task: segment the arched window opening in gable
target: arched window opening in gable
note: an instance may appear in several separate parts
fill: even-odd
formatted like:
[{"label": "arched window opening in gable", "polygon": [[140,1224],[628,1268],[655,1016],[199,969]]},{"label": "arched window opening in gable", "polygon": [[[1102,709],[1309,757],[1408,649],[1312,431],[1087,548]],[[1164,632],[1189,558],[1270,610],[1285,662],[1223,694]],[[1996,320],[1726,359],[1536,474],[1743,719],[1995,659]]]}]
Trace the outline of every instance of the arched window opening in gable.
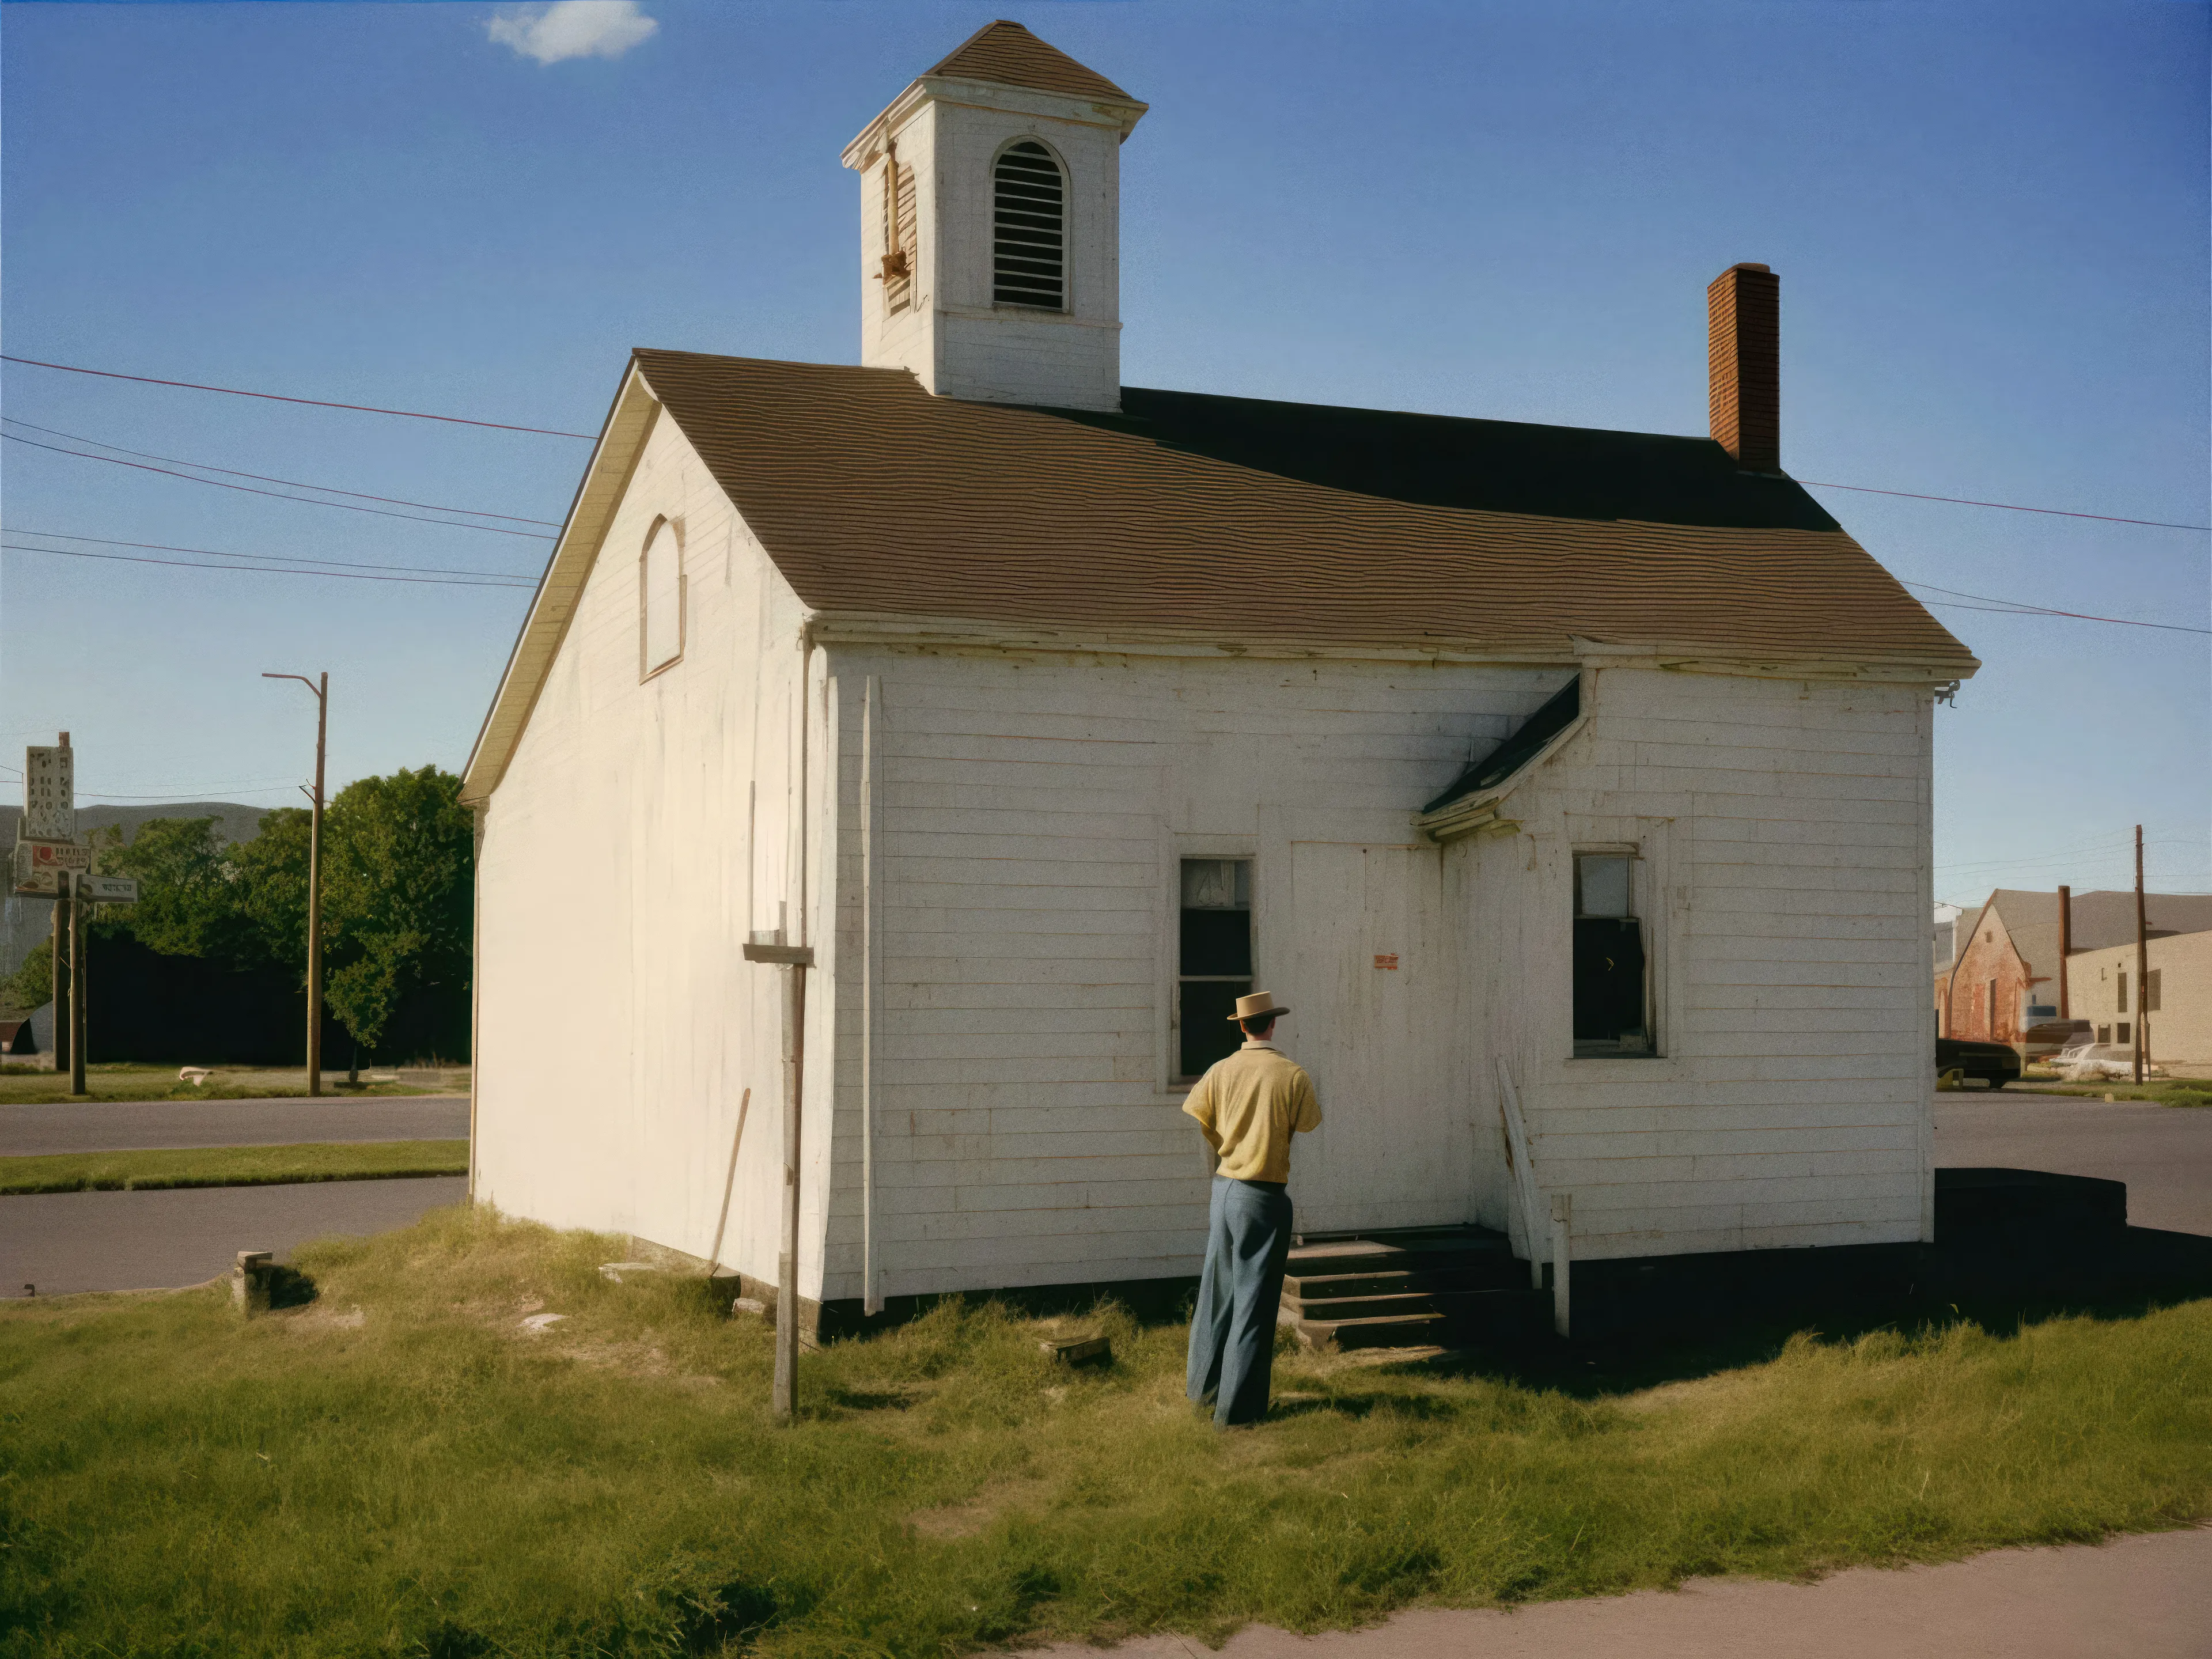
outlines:
[{"label": "arched window opening in gable", "polygon": [[1066,309],[1066,181],[1059,162],[1045,146],[1031,139],[1015,143],[1001,154],[994,167],[994,296],[995,302],[1054,310]]},{"label": "arched window opening in gable", "polygon": [[648,678],[676,662],[683,655],[685,626],[685,586],[681,533],[675,522],[665,518],[657,520],[640,555],[640,606],[641,678]]}]

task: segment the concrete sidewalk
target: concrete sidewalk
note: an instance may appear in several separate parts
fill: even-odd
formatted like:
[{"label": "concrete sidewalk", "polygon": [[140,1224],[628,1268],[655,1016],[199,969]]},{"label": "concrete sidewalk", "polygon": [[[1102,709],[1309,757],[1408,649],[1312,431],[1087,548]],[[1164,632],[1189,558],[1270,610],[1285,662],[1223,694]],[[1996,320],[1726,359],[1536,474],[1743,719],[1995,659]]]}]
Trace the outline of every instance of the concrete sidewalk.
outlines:
[{"label": "concrete sidewalk", "polygon": [[9,1156],[198,1147],[464,1139],[468,1135],[468,1102],[465,1095],[366,1098],[318,1098],[0,1105],[0,1155]]},{"label": "concrete sidewalk", "polygon": [[[1693,1580],[1680,1590],[1541,1603],[1512,1610],[1419,1610],[1364,1631],[1299,1637],[1268,1626],[1247,1627],[1225,1645],[1223,1659],[2206,1659],[2212,1655],[2212,1528],[2120,1538],[2106,1545],[1997,1551],[1944,1566],[1850,1570],[1808,1585],[1735,1578]],[[1167,1635],[1133,1641],[1109,1650],[1117,1659],[1206,1659],[1197,1643]],[[1099,1648],[1072,1643],[1036,1651],[1060,1659],[1099,1659]]]}]

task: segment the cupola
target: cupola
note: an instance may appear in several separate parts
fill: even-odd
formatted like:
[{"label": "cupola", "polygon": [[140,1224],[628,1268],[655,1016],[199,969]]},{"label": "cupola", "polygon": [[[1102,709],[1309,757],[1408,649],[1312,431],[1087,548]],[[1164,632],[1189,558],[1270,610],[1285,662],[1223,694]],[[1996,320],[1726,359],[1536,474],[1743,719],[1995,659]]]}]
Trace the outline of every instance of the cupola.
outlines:
[{"label": "cupola", "polygon": [[908,368],[933,394],[967,399],[1093,410],[1119,409],[1118,149],[1148,106],[1012,21],[989,24],[912,83],[846,148],[842,161],[862,176],[861,252],[862,362],[866,366]]}]

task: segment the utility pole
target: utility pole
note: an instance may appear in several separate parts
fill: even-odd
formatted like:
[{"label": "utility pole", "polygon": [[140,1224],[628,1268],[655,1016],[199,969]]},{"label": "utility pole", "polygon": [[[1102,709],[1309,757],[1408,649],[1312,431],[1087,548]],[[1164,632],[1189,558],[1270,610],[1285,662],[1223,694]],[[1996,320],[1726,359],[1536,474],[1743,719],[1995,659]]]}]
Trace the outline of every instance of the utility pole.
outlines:
[{"label": "utility pole", "polygon": [[307,1092],[311,1097],[321,1096],[321,1034],[320,846],[325,806],[325,772],[326,747],[327,672],[312,682],[301,675],[264,672],[262,678],[297,679],[319,698],[314,784],[312,797],[311,845],[307,935]]},{"label": "utility pole", "polygon": [[86,984],[83,920],[87,902],[78,892],[79,876],[76,871],[64,872],[68,897],[58,901],[69,906],[70,937],[69,1019],[70,1050],[70,1093],[79,1095],[88,1092],[86,1079]]},{"label": "utility pole", "polygon": [[2136,934],[2136,975],[2133,1056],[2133,1081],[2139,1085],[2144,1082],[2148,1062],[2148,1032],[2145,1017],[2148,1000],[2146,908],[2144,890],[2142,829],[2139,823],[2135,830],[2135,887]]},{"label": "utility pole", "polygon": [[797,1261],[799,1240],[799,1182],[806,972],[815,960],[811,947],[786,945],[781,927],[743,946],[744,959],[780,966],[786,970],[783,1020],[784,1122],[784,1170],[772,1410],[776,1419],[788,1424],[795,1417],[798,1339]]}]

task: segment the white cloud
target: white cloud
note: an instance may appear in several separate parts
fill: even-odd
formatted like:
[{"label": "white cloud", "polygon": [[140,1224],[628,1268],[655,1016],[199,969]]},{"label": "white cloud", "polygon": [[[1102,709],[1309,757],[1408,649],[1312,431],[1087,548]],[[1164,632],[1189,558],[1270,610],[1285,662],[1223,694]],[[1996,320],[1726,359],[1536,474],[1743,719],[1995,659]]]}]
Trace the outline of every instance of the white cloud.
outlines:
[{"label": "white cloud", "polygon": [[658,21],[642,14],[638,0],[553,0],[553,3],[520,6],[502,11],[487,24],[489,38],[544,64],[589,56],[614,59],[658,32]]}]

